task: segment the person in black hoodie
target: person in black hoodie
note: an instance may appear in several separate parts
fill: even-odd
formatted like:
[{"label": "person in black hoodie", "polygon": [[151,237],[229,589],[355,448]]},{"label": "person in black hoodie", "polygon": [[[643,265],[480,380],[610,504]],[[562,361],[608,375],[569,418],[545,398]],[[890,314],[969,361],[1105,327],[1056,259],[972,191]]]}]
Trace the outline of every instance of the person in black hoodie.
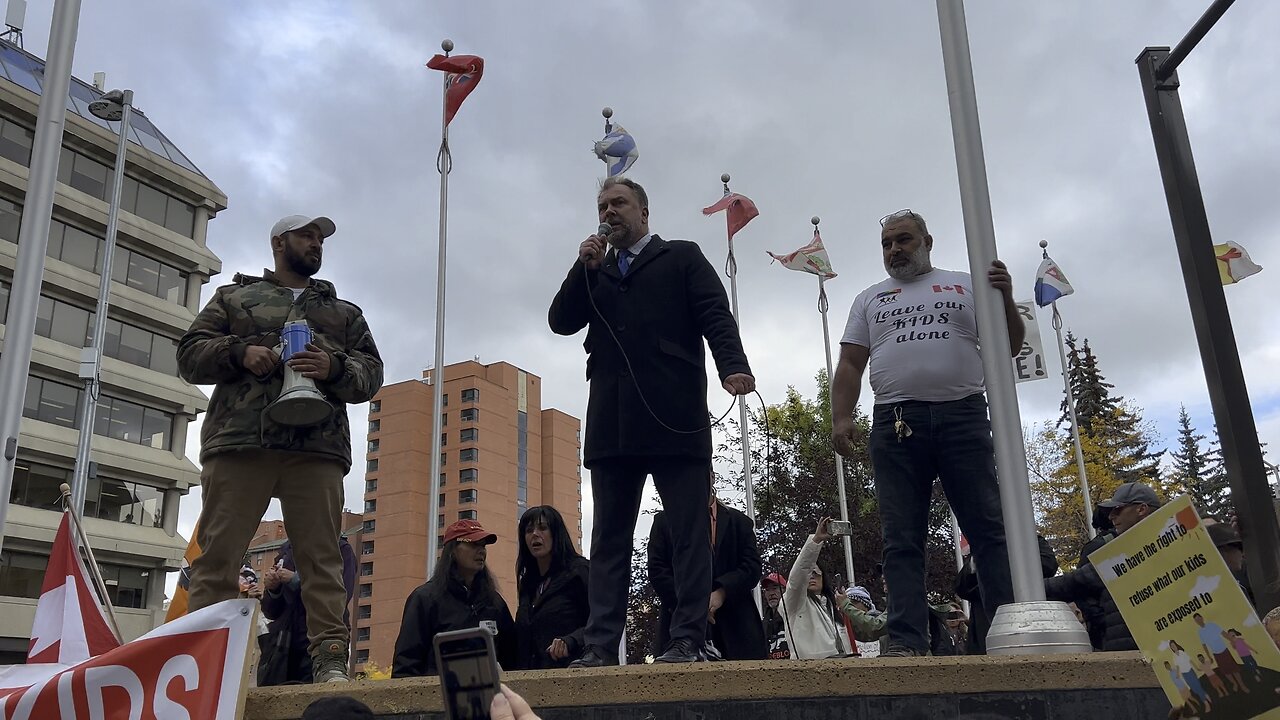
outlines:
[{"label": "person in black hoodie", "polygon": [[545,505],[528,509],[520,519],[518,529],[519,545],[516,570],[519,598],[516,620],[517,656],[515,669],[530,670],[565,667],[585,650],[583,635],[590,611],[588,596],[589,563],[575,548],[562,516],[553,506]]},{"label": "person in black hoodie", "polygon": [[406,601],[400,632],[396,642],[392,671],[392,677],[415,677],[435,674],[437,670],[433,641],[437,633],[485,626],[496,631],[495,643],[498,662],[503,668],[514,669],[516,665],[516,635],[513,619],[486,566],[487,546],[497,541],[496,535],[485,531],[479,522],[474,520],[459,520],[446,528],[443,548],[430,580],[413,591]]}]

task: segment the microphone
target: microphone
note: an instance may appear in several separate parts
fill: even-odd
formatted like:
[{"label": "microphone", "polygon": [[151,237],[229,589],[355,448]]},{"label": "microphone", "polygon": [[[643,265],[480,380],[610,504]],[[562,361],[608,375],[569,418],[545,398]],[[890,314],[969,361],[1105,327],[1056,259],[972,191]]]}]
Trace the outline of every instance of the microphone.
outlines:
[{"label": "microphone", "polygon": [[598,226],[596,234],[603,238],[607,238],[613,231],[613,226],[607,223],[602,223]]},{"label": "microphone", "polygon": [[599,224],[595,235],[605,242],[600,243],[600,247],[589,249],[585,255],[580,256],[580,260],[584,262],[591,260],[601,260],[606,250],[607,237],[613,232],[613,227],[606,223]]}]

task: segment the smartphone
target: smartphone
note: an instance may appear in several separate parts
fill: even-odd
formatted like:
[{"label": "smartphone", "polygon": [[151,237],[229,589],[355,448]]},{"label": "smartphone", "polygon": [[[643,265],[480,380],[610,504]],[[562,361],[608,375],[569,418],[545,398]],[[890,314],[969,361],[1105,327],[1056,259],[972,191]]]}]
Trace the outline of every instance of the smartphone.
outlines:
[{"label": "smartphone", "polygon": [[844,580],[842,574],[836,573],[834,576],[834,586],[838,591],[843,592],[845,588]]},{"label": "smartphone", "polygon": [[446,717],[450,720],[490,720],[490,709],[493,698],[500,690],[500,675],[496,657],[493,633],[482,627],[438,633],[433,640]]},{"label": "smartphone", "polygon": [[852,532],[851,521],[831,520],[828,524],[828,532],[834,536],[851,536]]}]

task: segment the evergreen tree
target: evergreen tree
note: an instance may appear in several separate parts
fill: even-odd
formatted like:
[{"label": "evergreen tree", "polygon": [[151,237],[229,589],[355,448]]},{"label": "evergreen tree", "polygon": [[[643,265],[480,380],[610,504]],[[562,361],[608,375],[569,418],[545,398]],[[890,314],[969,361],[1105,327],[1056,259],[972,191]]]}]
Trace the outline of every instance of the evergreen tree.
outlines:
[{"label": "evergreen tree", "polygon": [[1228,477],[1222,452],[1220,438],[1215,423],[1214,430],[1214,440],[1203,457],[1201,482],[1195,486],[1186,486],[1184,491],[1191,495],[1200,515],[1213,515],[1224,520],[1234,511]]},{"label": "evergreen tree", "polygon": [[[1158,437],[1152,424],[1142,419],[1141,410],[1122,396],[1112,393],[1114,386],[1106,381],[1087,339],[1078,344],[1075,335],[1068,333],[1066,343],[1069,349],[1067,375],[1075,402],[1082,451],[1093,504],[1111,496],[1121,483],[1141,481],[1161,491],[1159,463],[1164,451],[1154,452],[1150,449]],[[1026,442],[1037,511],[1045,534],[1064,563],[1077,556],[1079,548],[1088,538],[1090,517],[1086,517],[1069,423],[1070,416],[1065,396],[1057,427],[1044,427],[1029,434]]]}]

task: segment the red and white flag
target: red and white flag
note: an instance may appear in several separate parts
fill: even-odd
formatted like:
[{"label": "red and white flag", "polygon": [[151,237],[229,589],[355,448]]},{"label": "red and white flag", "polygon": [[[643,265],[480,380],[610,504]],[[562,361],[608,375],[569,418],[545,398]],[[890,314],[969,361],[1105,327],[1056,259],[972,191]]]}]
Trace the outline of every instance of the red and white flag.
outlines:
[{"label": "red and white flag", "polygon": [[458,55],[454,56],[436,55],[426,64],[428,68],[446,72],[445,111],[445,125],[449,124],[457,113],[463,102],[475,88],[483,77],[484,59],[474,55]]},{"label": "red and white flag", "polygon": [[819,233],[815,230],[813,240],[807,245],[789,254],[781,255],[768,252],[771,257],[780,262],[788,269],[816,274],[825,279],[830,279],[836,277]]},{"label": "red and white flag", "polygon": [[760,213],[753,201],[743,195],[729,192],[726,187],[725,194],[718,202],[702,210],[704,215],[710,215],[727,210],[727,218],[728,236],[731,241],[733,236]]},{"label": "red and white flag", "polygon": [[32,630],[27,662],[72,665],[113,650],[121,644],[113,630],[91,584],[89,571],[73,539],[75,535],[69,510],[64,515],[55,538],[37,606]]},{"label": "red and white flag", "polygon": [[237,599],[214,604],[165,624],[138,639],[71,666],[55,663],[15,665],[0,672],[0,718],[7,720],[75,719],[80,720],[236,720],[243,715],[251,631],[254,625],[256,599]]}]

